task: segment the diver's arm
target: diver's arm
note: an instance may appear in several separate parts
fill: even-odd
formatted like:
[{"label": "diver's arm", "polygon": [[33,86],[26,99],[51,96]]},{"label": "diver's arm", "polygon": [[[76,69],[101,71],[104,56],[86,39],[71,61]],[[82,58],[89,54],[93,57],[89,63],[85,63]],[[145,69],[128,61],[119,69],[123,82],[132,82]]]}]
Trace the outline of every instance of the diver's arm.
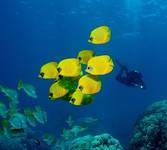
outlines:
[{"label": "diver's arm", "polygon": [[128,74],[128,70],[126,66],[118,61],[119,60],[115,59],[116,64],[120,67],[120,70],[116,77],[116,80],[120,82],[121,83],[125,84],[129,86],[129,84],[127,78]]},{"label": "diver's arm", "polygon": [[115,63],[121,68],[122,72],[122,75],[124,70],[127,76],[128,71],[127,67],[125,67],[127,66],[121,63],[120,62],[118,59],[115,59]]}]

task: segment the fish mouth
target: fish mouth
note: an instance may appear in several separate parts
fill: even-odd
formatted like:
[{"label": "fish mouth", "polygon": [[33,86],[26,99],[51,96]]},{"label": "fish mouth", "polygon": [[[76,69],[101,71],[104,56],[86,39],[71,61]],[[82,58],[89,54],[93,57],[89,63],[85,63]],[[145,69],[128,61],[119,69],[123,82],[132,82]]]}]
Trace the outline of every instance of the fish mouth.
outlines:
[{"label": "fish mouth", "polygon": [[88,42],[92,43],[93,39],[93,37],[90,37],[88,40]]},{"label": "fish mouth", "polygon": [[58,75],[58,79],[62,79],[64,77],[62,75]]},{"label": "fish mouth", "polygon": [[75,100],[75,98],[71,98],[70,103],[73,104],[74,104]]},{"label": "fish mouth", "polygon": [[39,78],[43,78],[44,77],[44,73],[42,71],[38,76]]},{"label": "fish mouth", "polygon": [[49,97],[50,101],[53,97],[53,93],[49,93],[48,99]]}]

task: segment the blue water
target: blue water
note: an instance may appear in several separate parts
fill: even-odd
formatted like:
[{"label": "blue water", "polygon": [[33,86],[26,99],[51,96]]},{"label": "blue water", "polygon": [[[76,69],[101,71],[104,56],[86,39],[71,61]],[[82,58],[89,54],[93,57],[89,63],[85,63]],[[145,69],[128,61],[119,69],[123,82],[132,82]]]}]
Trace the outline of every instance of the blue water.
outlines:
[{"label": "blue water", "polygon": [[[15,88],[19,79],[32,84],[37,88],[38,96],[38,100],[33,100],[20,94],[20,99],[21,107],[26,106],[41,105],[48,113],[48,123],[40,128],[41,132],[51,132],[59,135],[60,131],[65,125],[65,121],[70,114],[75,118],[90,116],[97,117],[99,121],[90,132],[95,134],[107,132],[119,139],[122,145],[126,146],[133,128],[133,126],[138,115],[145,110],[148,105],[156,101],[167,98],[167,41],[167,1],[163,0],[96,0],[12,0],[0,0],[0,84]],[[50,61],[59,61],[62,59],[70,57],[76,57],[77,53],[83,49],[91,49],[95,51],[97,55],[107,54],[118,59],[125,64],[131,69],[136,69],[142,72],[147,86],[147,90],[126,87],[115,80],[115,77],[119,70],[116,66],[112,73],[102,77],[103,83],[102,91],[95,96],[93,104],[82,107],[75,107],[61,100],[53,102],[47,99],[48,91],[51,81],[42,80],[37,78],[41,65]],[[92,45],[87,42],[90,31],[94,28],[102,25],[107,25],[111,27],[113,32],[112,41],[105,45]]]}]

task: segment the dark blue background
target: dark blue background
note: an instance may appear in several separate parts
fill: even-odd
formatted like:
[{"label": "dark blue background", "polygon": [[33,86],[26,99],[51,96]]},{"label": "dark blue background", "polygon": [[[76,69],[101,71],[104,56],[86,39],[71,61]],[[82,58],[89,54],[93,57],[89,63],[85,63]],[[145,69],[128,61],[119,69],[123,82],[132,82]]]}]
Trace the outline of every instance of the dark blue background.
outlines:
[{"label": "dark blue background", "polygon": [[[44,132],[52,132],[59,136],[60,131],[65,125],[65,121],[70,114],[75,118],[87,116],[97,117],[100,121],[94,126],[93,133],[99,133],[108,132],[118,139],[122,144],[126,145],[133,128],[133,125],[138,115],[150,104],[158,100],[165,99],[167,95],[167,41],[167,1],[161,0],[135,0],[120,0],[118,1],[112,0],[37,0],[1,0],[0,5],[0,84],[15,88],[19,79],[32,84],[36,86],[38,93],[38,99],[36,100],[26,97],[21,91],[20,96],[20,103],[21,107],[32,105],[41,105],[48,113],[49,119],[47,125],[40,128]],[[51,81],[42,80],[37,78],[38,73],[41,65],[50,61],[59,61],[64,58],[73,57],[82,49],[91,49],[95,51],[97,55],[107,54],[115,58],[117,58],[131,69],[137,69],[143,73],[144,79],[147,85],[147,90],[143,90],[127,87],[115,81],[115,77],[120,68],[116,66],[113,72],[107,75],[102,77],[103,85],[101,92],[96,95],[92,105],[81,107],[75,107],[60,100],[53,102],[49,101],[47,97],[49,88]],[[105,45],[92,45],[87,42],[90,31],[94,28],[102,25],[107,25],[111,27],[113,32],[112,41]]]}]

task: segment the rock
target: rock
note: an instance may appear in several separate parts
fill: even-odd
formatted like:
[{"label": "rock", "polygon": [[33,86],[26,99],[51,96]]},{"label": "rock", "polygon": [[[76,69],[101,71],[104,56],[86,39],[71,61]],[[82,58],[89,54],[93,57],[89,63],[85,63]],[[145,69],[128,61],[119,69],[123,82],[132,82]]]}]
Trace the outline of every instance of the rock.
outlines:
[{"label": "rock", "polygon": [[69,149],[70,150],[123,150],[123,149],[118,140],[117,140],[110,135],[106,133],[104,134],[94,136],[90,135],[89,135],[82,137],[76,139],[72,141],[70,146]]}]

